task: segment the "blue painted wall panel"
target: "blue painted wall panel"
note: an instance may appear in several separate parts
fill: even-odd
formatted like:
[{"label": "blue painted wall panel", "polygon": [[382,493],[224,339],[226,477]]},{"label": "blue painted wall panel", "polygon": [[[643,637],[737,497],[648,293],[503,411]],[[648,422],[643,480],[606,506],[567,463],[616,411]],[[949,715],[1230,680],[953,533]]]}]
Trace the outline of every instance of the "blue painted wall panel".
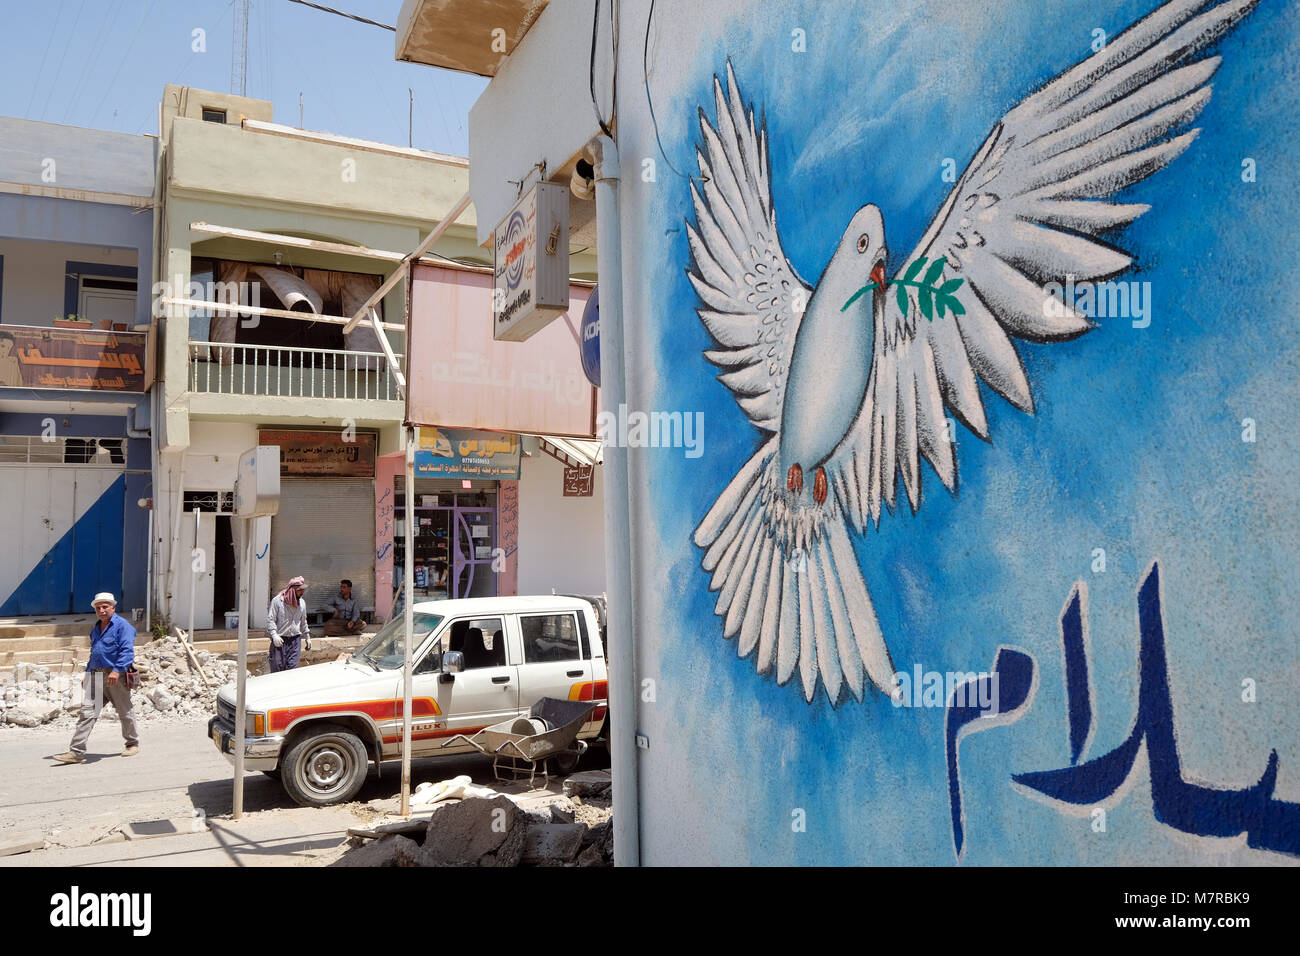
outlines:
[{"label": "blue painted wall panel", "polygon": [[100,497],[73,527],[72,601],[68,611],[77,612],[89,607],[94,595],[101,591],[113,591],[121,599],[120,593],[123,567],[123,511],[126,476],[120,476]]}]

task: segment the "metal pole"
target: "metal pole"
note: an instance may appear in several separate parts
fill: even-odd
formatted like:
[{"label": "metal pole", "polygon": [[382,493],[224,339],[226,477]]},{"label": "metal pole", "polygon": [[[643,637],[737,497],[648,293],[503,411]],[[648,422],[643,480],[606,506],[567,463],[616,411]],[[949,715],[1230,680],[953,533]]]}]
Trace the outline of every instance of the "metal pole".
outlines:
[{"label": "metal pole", "polygon": [[[611,752],[615,866],[638,866],[640,861],[638,756],[636,746],[638,704],[633,603],[632,541],[630,523],[628,450],[613,441],[604,449],[605,489],[605,544],[608,600],[607,615]],[[615,415],[626,400],[626,377],[623,323],[622,257],[619,200],[620,167],[618,150],[612,139],[602,135],[597,138],[596,187],[601,336],[601,399],[606,411]]]},{"label": "metal pole", "polygon": [[246,707],[247,650],[250,597],[250,582],[255,551],[254,534],[255,519],[243,518],[245,553],[240,572],[238,650],[236,718],[236,734],[234,760],[233,806],[232,819],[239,820],[242,814],[244,774]]},{"label": "metal pole", "polygon": [[415,427],[407,424],[404,429],[406,445],[404,489],[405,543],[404,574],[404,653],[403,676],[403,740],[400,814],[404,817],[409,816],[410,810],[412,695],[413,604],[414,527],[414,500]]},{"label": "metal pole", "polygon": [[420,258],[459,218],[471,204],[471,198],[468,191],[454,206],[413,252],[409,253],[394,271],[374,293],[363,303],[344,327],[344,334],[350,332],[367,317],[368,311],[378,303],[405,275],[411,262]]},{"label": "metal pole", "polygon": [[[187,638],[192,646],[194,639],[195,613],[195,594],[197,587],[198,573],[194,566],[194,556],[192,552],[191,561],[191,584],[189,600],[189,612]],[[198,551],[199,545],[200,519],[201,513],[196,506],[195,514],[194,543],[194,549]]]}]

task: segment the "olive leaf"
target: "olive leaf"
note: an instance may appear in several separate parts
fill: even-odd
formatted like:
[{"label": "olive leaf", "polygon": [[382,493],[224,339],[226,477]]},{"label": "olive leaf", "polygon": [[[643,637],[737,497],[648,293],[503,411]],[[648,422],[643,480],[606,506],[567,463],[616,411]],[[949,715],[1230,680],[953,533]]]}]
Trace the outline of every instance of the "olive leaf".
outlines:
[{"label": "olive leaf", "polygon": [[926,286],[932,286],[942,273],[943,269],[946,264],[946,258],[942,257],[934,260],[927,271],[921,283]]},{"label": "olive leaf", "polygon": [[927,261],[927,257],[920,257],[910,265],[903,277],[903,282],[910,282],[914,281],[916,277]]},{"label": "olive leaf", "polygon": [[899,307],[905,317],[909,310],[907,291],[905,285],[899,284],[896,287],[896,296]]},{"label": "olive leaf", "polygon": [[932,290],[929,287],[923,286],[918,289],[917,294],[918,302],[922,312],[926,319],[932,321],[933,317]]}]

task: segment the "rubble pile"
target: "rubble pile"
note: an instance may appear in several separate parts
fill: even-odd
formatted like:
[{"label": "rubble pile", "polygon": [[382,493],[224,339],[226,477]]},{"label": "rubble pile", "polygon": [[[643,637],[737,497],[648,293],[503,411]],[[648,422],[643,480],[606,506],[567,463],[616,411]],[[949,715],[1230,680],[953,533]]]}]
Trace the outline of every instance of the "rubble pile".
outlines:
[{"label": "rubble pile", "polygon": [[[195,669],[179,639],[170,637],[135,646],[135,664],[141,676],[141,684],[132,694],[136,720],[186,721],[210,717],[214,712],[216,692],[224,684],[235,680],[238,661],[197,649],[194,654],[207,679]],[[0,727],[73,726],[79,716],[82,702],[82,672],[71,674],[55,673],[43,666],[23,663],[16,666],[0,685]],[[106,703],[102,719],[115,716],[112,703]]]},{"label": "rubble pile", "polygon": [[383,824],[364,836],[351,836],[348,850],[329,866],[345,867],[397,866],[401,867],[482,866],[601,867],[613,865],[612,789],[608,771],[577,773],[565,781],[562,795],[558,794],[546,804],[525,809],[508,795],[476,796],[440,804],[430,818]]}]

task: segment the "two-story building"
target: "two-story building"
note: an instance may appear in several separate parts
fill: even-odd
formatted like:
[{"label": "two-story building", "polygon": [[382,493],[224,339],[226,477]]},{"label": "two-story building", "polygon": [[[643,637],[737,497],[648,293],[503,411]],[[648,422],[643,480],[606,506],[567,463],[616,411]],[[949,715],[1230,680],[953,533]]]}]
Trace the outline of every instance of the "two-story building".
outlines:
[{"label": "two-story building", "polygon": [[[268,102],[169,86],[162,105],[159,144],[155,308],[161,319],[156,477],[160,556],[155,576],[157,605],[176,622],[186,621],[193,586],[195,627],[219,626],[237,604],[241,522],[232,519],[230,495],[240,454],[258,444],[280,446],[282,478],[279,513],[256,521],[250,623],[262,625],[270,596],[295,574],[309,579],[308,607],[317,611],[346,577],[363,606],[384,620],[393,605],[394,568],[401,570],[403,521],[417,523],[416,596],[465,596],[517,589],[604,589],[598,476],[584,499],[564,499],[561,444],[511,435],[502,469],[489,468],[481,452],[498,440],[459,432],[430,436],[429,460],[408,497],[402,481],[404,403],[390,363],[405,353],[408,284],[386,281],[468,189],[466,159],[277,125]],[[492,251],[478,246],[472,208],[450,227],[425,258],[444,284],[481,285]],[[437,444],[477,442],[473,469],[448,469]],[[551,506],[586,528],[560,523],[550,545]],[[574,257],[575,271],[595,277],[594,253]],[[346,331],[347,320],[362,310],[383,327],[384,343],[370,320]],[[452,313],[471,307],[455,288],[447,299]],[[490,329],[490,309],[465,317]]]},{"label": "two-story building", "polygon": [[153,377],[150,292],[156,140],[152,138],[0,117],[0,499],[4,512],[0,536],[0,616],[88,612],[93,594],[106,590],[118,595],[120,611],[143,622],[148,606],[150,501],[152,497],[150,385]]}]

